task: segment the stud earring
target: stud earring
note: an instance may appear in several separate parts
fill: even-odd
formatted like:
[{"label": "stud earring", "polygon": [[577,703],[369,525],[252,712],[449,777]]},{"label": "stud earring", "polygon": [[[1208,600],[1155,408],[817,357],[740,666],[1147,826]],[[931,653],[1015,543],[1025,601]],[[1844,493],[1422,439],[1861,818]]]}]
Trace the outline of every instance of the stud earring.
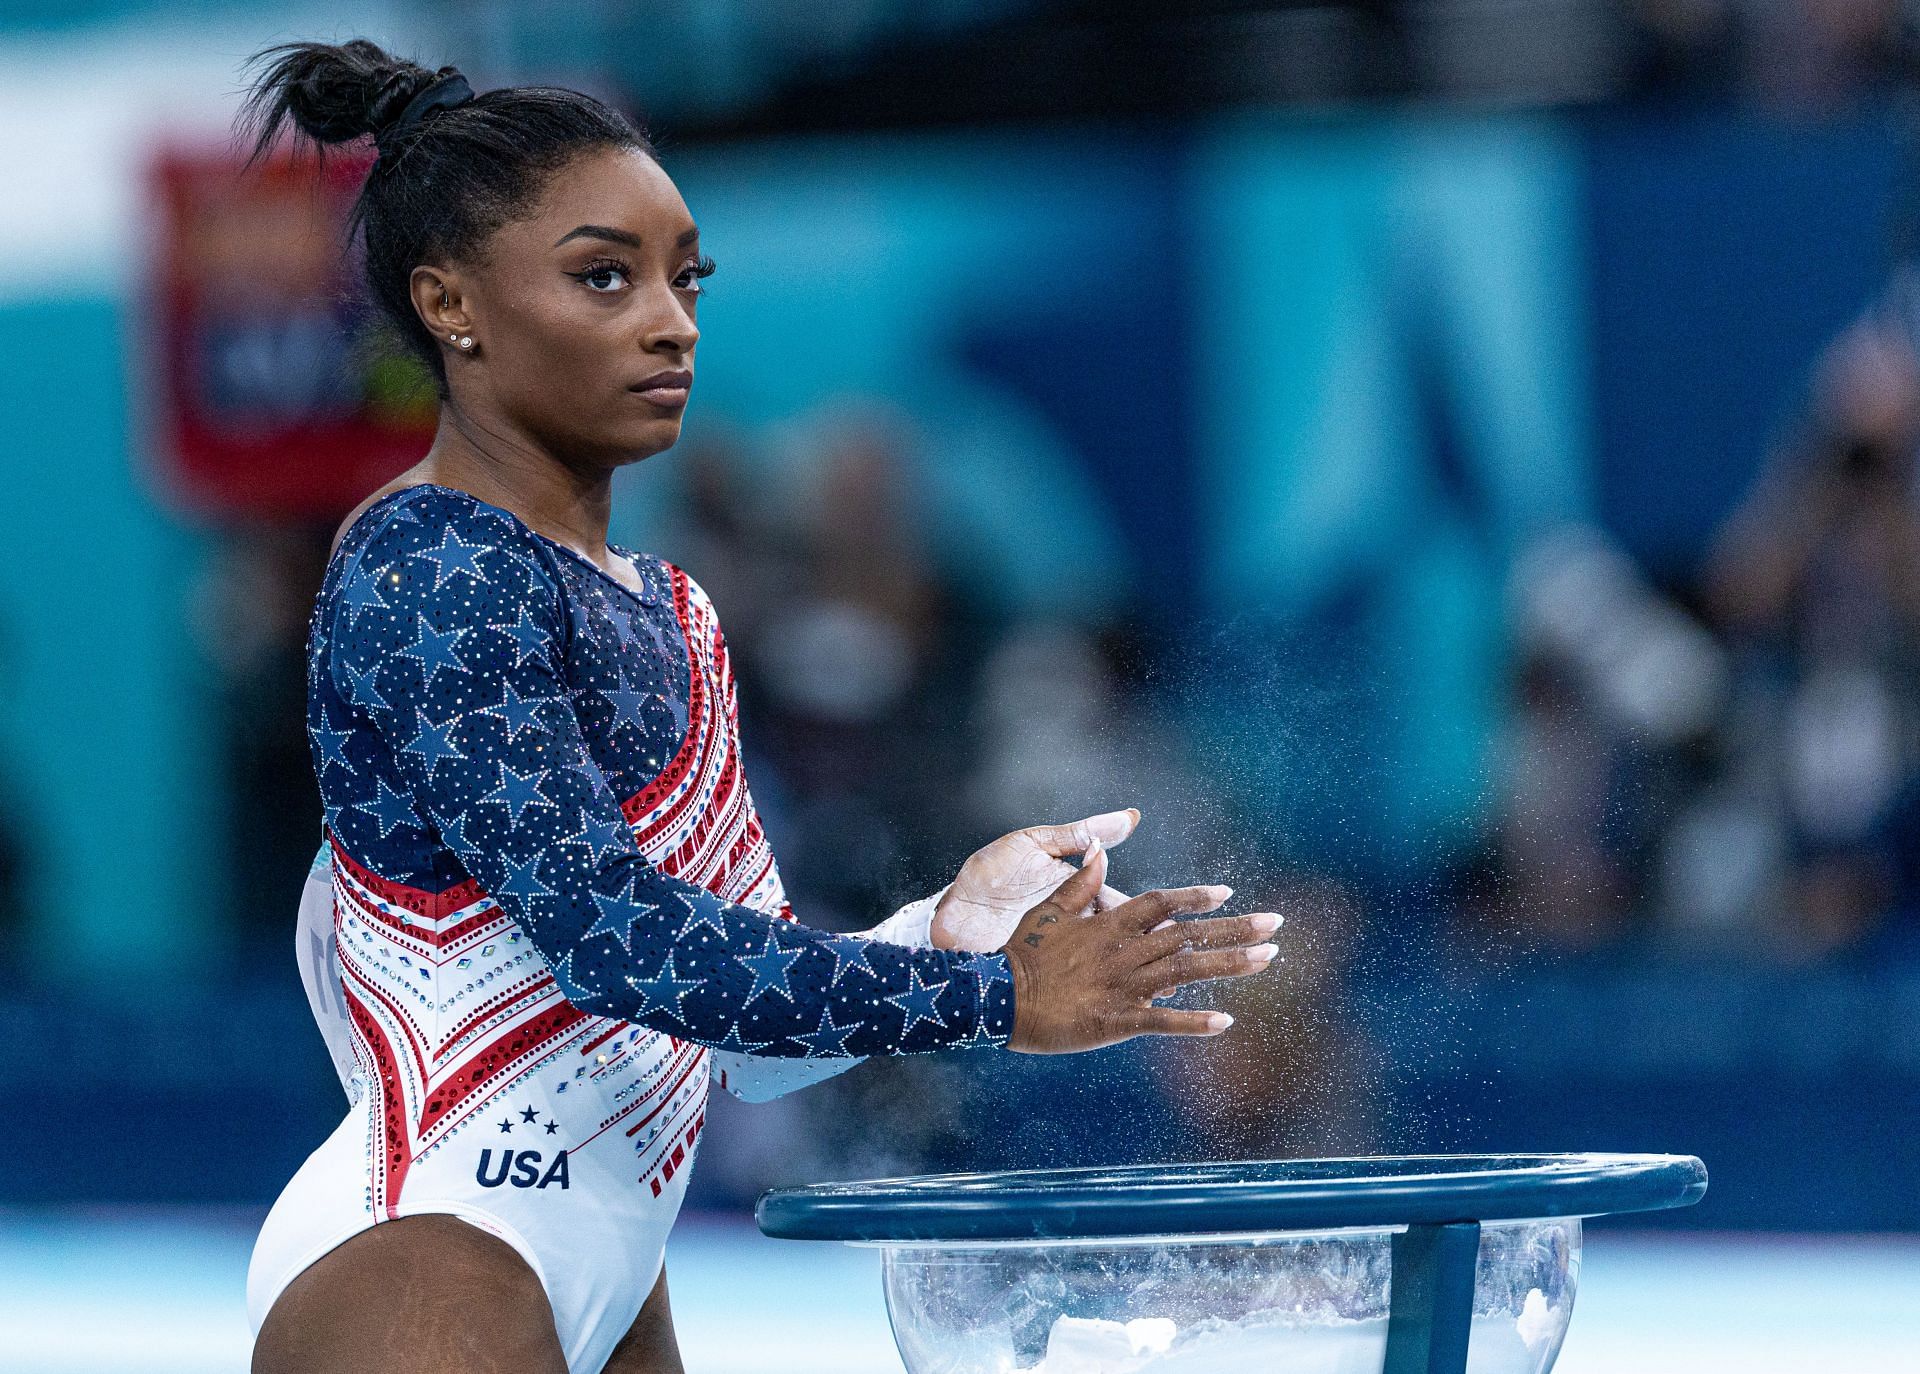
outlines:
[{"label": "stud earring", "polygon": [[462,349],[470,349],[473,345],[473,340],[471,336],[461,336],[451,333],[449,335],[450,340],[455,340]]}]

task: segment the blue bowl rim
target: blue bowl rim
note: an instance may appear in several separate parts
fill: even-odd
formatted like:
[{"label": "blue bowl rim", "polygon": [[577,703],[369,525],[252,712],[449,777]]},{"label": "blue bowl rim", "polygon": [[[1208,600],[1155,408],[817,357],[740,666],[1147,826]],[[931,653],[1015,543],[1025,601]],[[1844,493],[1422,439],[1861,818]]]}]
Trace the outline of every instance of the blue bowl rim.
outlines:
[{"label": "blue bowl rim", "polygon": [[772,1190],[761,1196],[754,1212],[761,1231],[775,1238],[876,1242],[1027,1240],[1232,1234],[1589,1216],[1680,1207],[1696,1203],[1708,1186],[1705,1165],[1692,1155],[1565,1153],[1561,1154],[1452,1154],[1160,1164],[948,1174],[830,1183]]}]

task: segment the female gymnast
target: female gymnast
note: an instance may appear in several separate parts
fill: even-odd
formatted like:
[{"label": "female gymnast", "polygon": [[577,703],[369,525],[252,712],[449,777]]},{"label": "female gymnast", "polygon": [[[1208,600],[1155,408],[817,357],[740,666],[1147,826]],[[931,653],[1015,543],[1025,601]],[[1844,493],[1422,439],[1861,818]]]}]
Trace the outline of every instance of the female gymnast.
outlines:
[{"label": "female gymnast", "polygon": [[1003,837],[975,854],[952,883],[860,936],[828,933],[796,921],[741,771],[734,680],[713,603],[679,566],[607,543],[611,473],[673,446],[692,382],[700,280],[713,271],[688,210],[641,130],[597,99],[561,88],[506,88],[475,95],[453,67],[430,71],[360,41],[278,44],[241,113],[258,158],[288,123],[321,147],[371,135],[380,152],[353,211],[373,300],[434,373],[443,405],[430,451],[347,518],[331,555],[308,633],[309,735],[324,808],[324,844],[302,908],[302,973],[348,1091],[350,1111],[293,1177],[261,1229],[248,1277],[255,1369],[266,1374],[679,1372],[662,1256],[702,1128],[710,1068],[741,1097],[768,1097],[872,1056],[971,1047],[1074,1053],[1144,1034],[1213,1035],[1231,1018],[1154,1004],[1182,984],[1267,968],[1277,915],[1174,919],[1219,908],[1230,892],[1214,885],[1126,895],[1104,887],[1106,850],[1139,820],[1132,810]]}]

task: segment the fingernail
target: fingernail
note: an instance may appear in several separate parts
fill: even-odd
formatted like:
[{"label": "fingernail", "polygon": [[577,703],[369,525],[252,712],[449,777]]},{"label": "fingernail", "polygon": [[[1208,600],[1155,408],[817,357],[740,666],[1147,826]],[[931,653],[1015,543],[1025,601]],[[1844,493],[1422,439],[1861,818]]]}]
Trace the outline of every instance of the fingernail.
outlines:
[{"label": "fingernail", "polygon": [[1249,962],[1260,963],[1270,960],[1277,952],[1277,945],[1269,943],[1246,948],[1245,953]]},{"label": "fingernail", "polygon": [[1255,913],[1248,918],[1255,933],[1266,934],[1271,933],[1278,929],[1282,922],[1282,917],[1275,913]]},{"label": "fingernail", "polygon": [[1208,890],[1212,893],[1217,895],[1217,900],[1223,902],[1232,896],[1233,890],[1230,886],[1222,885],[1212,885]]},{"label": "fingernail", "polygon": [[1090,864],[1103,848],[1102,842],[1096,837],[1089,844],[1083,854],[1083,865]]},{"label": "fingernail", "polygon": [[1210,1030],[1215,1033],[1223,1031],[1233,1024],[1233,1018],[1230,1014],[1216,1012],[1209,1015],[1207,1023]]}]

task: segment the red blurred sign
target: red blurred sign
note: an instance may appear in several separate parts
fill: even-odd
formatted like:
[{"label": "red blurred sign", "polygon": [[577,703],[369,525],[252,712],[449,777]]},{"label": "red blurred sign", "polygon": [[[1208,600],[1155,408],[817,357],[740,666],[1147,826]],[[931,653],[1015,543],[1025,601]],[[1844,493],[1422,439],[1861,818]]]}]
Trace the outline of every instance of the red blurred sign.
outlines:
[{"label": "red blurred sign", "polygon": [[286,519],[338,516],[427,451],[437,422],[438,402],[426,367],[380,337],[360,276],[361,246],[344,242],[345,222],[371,162],[371,154],[330,155],[324,173],[311,155],[278,154],[243,174],[232,153],[166,149],[154,158],[148,180],[154,235],[146,344],[157,477],[166,500],[197,513]]}]

